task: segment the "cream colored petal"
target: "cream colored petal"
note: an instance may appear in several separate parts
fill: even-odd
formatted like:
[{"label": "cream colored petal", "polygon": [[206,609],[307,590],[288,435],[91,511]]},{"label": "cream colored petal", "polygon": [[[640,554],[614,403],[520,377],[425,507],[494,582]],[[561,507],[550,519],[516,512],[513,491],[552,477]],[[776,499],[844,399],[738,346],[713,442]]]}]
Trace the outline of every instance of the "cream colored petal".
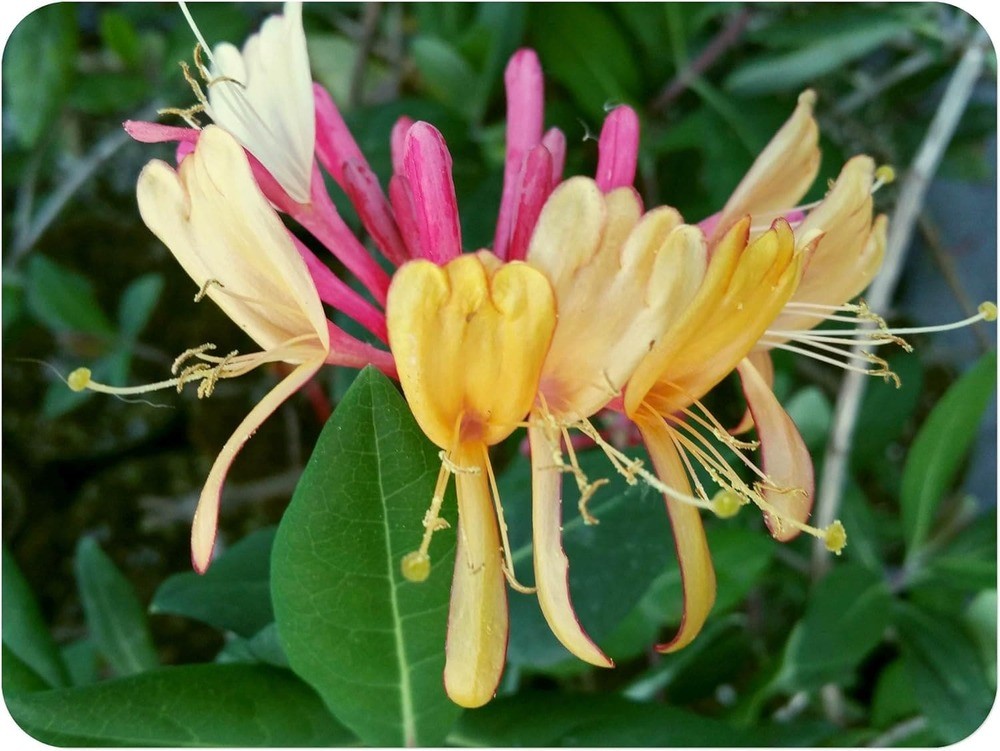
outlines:
[{"label": "cream colored petal", "polygon": [[[679,229],[680,214],[665,206],[641,216],[641,203],[631,188],[620,189],[603,196],[591,180],[575,177],[556,190],[543,212],[527,260],[544,271],[556,292],[559,320],[543,370],[541,389],[549,408],[558,416],[570,419],[588,417],[609,402],[623,386],[637,364],[690,299],[704,272],[706,250],[703,238],[696,228]],[[579,219],[581,215],[605,220],[600,228]],[[594,237],[600,240],[595,250]]]},{"label": "cream colored petal", "polygon": [[[682,580],[684,603],[682,619],[679,629],[671,640],[656,647],[660,652],[674,652],[688,645],[700,632],[715,602],[716,590],[716,577],[699,510],[695,507],[665,496],[666,504],[671,523]],[[637,423],[660,480],[678,492],[690,495],[690,487],[685,469],[670,438],[669,430],[662,418],[645,416]]]},{"label": "cream colored petal", "polygon": [[311,379],[324,362],[320,360],[302,364],[295,369],[258,402],[239,425],[220,451],[204,485],[194,517],[191,535],[192,564],[197,572],[202,573],[208,568],[216,539],[219,509],[223,485],[231,464],[244,445],[270,415],[295,392]]},{"label": "cream colored petal", "polygon": [[500,539],[484,462],[486,449],[482,444],[465,446],[451,458],[463,467],[478,467],[479,473],[464,472],[456,475],[459,516],[455,565],[450,604],[444,676],[445,691],[455,704],[470,708],[482,706],[493,698],[501,677],[505,661],[509,626],[505,577],[501,566]]},{"label": "cream colored petal", "polygon": [[[751,412],[761,446],[762,468],[772,484],[763,486],[764,499],[777,509],[783,518],[805,523],[810,516],[814,492],[814,476],[811,456],[796,426],[777,400],[769,384],[749,359],[744,359],[737,367],[746,399]],[[765,520],[774,538],[784,542],[798,535],[800,530],[772,514],[765,514]]]},{"label": "cream colored petal", "polygon": [[[286,3],[283,14],[268,18],[259,32],[248,39],[241,54],[231,45],[219,45],[214,51],[213,77],[223,77],[209,86],[207,114],[218,124],[230,132],[263,164],[295,201],[309,203],[315,138],[315,119],[311,76],[302,19],[301,3]],[[230,78],[239,83],[227,81],[223,78]]]},{"label": "cream colored petal", "polygon": [[757,158],[726,204],[710,236],[711,245],[721,238],[737,220],[748,214],[754,216],[754,224],[767,224],[774,218],[795,207],[815,180],[821,156],[818,144],[819,132],[813,113],[816,96],[808,89],[800,95],[794,112]]},{"label": "cream colored petal", "polygon": [[212,278],[223,286],[210,285],[207,295],[263,348],[268,350],[293,337],[315,333],[317,347],[328,348],[328,331],[325,315],[314,284],[285,227],[255,184],[244,151],[229,134],[213,125],[203,130],[194,152],[184,159],[177,173],[163,162],[153,161],[141,173],[136,191],[140,212],[147,226],[166,244],[199,288]]},{"label": "cream colored petal", "polygon": [[559,446],[558,434],[553,438],[545,427],[534,425],[529,430],[532,460],[532,531],[535,580],[540,608],[553,633],[570,652],[582,660],[599,667],[614,667],[613,663],[586,634],[578,620],[571,602],[568,581],[568,560],[563,550],[561,500],[562,472],[554,466],[553,457]]}]

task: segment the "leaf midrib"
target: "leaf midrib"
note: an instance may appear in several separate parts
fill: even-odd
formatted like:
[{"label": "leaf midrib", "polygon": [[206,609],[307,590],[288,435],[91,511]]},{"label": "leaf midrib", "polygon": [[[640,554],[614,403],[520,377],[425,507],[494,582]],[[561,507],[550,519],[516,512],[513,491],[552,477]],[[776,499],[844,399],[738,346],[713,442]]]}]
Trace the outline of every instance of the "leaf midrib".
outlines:
[{"label": "leaf midrib", "polygon": [[[400,670],[400,692],[403,727],[402,743],[409,745],[416,742],[417,737],[414,712],[412,704],[409,671],[405,645],[402,633],[402,622],[397,595],[396,580],[388,519],[389,514],[386,502],[386,495],[383,481],[379,435],[374,409],[370,410],[377,479],[379,490],[379,499],[382,506],[387,566],[389,575],[390,597],[394,627],[393,631],[396,648],[396,655]],[[374,389],[370,383],[369,388],[370,403],[374,404],[375,398]]]}]

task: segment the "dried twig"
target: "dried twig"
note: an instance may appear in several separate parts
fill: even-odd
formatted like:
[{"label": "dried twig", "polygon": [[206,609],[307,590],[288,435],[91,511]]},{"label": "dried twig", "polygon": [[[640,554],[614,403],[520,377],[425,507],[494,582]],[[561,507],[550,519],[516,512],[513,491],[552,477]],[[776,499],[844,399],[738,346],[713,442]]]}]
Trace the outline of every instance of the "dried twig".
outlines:
[{"label": "dried twig", "polygon": [[[966,50],[950,80],[912,165],[902,183],[890,233],[883,268],[865,297],[873,310],[886,310],[895,290],[929,184],[949,143],[981,73],[984,61],[984,41],[977,37]],[[824,471],[818,494],[815,523],[820,529],[832,523],[838,512],[848,465],[849,453],[857,418],[867,381],[860,373],[848,372],[843,380],[834,411],[834,420],[824,460]],[[813,547],[812,567],[814,580],[821,578],[829,566],[829,555],[821,539]]]}]

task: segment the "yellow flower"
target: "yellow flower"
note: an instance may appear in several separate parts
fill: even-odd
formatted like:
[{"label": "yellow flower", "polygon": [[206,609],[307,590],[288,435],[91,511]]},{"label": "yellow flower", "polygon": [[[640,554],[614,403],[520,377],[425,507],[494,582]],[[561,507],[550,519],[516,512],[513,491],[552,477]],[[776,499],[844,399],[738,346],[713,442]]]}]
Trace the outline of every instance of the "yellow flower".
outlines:
[{"label": "yellow flower", "polygon": [[438,516],[450,474],[455,474],[459,513],[455,568],[450,605],[444,681],[449,696],[461,706],[478,707],[492,698],[502,673],[506,652],[508,621],[505,578],[515,586],[505,525],[487,448],[507,437],[521,424],[533,403],[543,362],[557,320],[551,286],[540,272],[521,262],[505,264],[488,252],[459,256],[441,267],[424,260],[407,263],[396,272],[388,294],[387,321],[390,343],[405,396],[421,429],[441,450],[442,465],[420,549],[403,560],[403,572],[409,579],[422,580],[429,571],[428,547],[432,533],[446,524]]}]

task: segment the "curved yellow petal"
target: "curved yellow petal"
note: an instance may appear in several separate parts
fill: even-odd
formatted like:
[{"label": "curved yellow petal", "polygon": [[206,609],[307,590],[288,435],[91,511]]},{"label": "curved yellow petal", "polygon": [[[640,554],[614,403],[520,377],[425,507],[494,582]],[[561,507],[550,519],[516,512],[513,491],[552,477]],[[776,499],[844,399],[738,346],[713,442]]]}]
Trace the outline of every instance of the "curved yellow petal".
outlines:
[{"label": "curved yellow petal", "polygon": [[[827,196],[804,220],[796,231],[801,237],[816,231],[824,233],[808,260],[792,301],[826,305],[840,305],[854,298],[866,288],[880,268],[885,249],[887,221],[884,217],[872,218],[872,190],[875,168],[873,160],[866,156],[857,156],[847,162]],[[788,312],[782,314],[772,326],[775,330],[810,329],[821,320]]]},{"label": "curved yellow petal", "polygon": [[730,372],[750,351],[793,293],[799,280],[803,258],[810,248],[796,248],[794,236],[786,220],[777,219],[771,228],[748,244],[750,220],[748,216],[732,227],[715,248],[702,283],[694,299],[637,367],[625,391],[625,409],[632,416],[645,401],[660,414],[670,414],[700,398]]},{"label": "curved yellow petal", "polygon": [[554,466],[553,458],[559,447],[558,432],[553,436],[544,426],[534,425],[528,428],[532,459],[532,532],[535,579],[538,601],[543,614],[553,633],[570,652],[582,660],[599,667],[613,667],[614,663],[603,653],[584,631],[577,618],[571,602],[568,583],[568,560],[562,547],[562,519],[561,504],[562,472]]},{"label": "curved yellow petal", "polygon": [[272,349],[288,339],[314,333],[319,347],[329,349],[328,325],[314,282],[282,222],[255,184],[245,153],[232,136],[214,125],[203,129],[193,153],[185,158],[176,172],[164,162],[152,161],[142,171],[136,189],[142,220],[171,251],[199,288],[211,279],[218,283],[208,286],[207,295],[264,349]]},{"label": "curved yellow petal", "polygon": [[[747,358],[764,380],[768,388],[772,388],[774,381],[774,366],[769,352],[758,348],[753,350],[748,354]],[[739,435],[751,429],[754,425],[752,413],[748,407],[740,421],[737,425],[728,431],[733,435]]]},{"label": "curved yellow petal", "polygon": [[[656,650],[663,652],[674,652],[688,645],[701,630],[715,602],[716,590],[716,577],[699,510],[695,507],[665,496],[667,510],[670,517],[682,580],[684,599],[683,617],[678,631],[669,642],[657,645]],[[659,478],[668,486],[690,496],[690,487],[684,466],[670,438],[669,429],[661,417],[644,414],[637,423]]]},{"label": "curved yellow petal", "polygon": [[247,441],[276,409],[311,378],[323,364],[323,359],[299,365],[255,405],[226,442],[218,454],[201,493],[192,524],[191,541],[192,564],[197,572],[202,573],[208,568],[216,538],[219,509],[223,484],[232,462]]},{"label": "curved yellow petal", "polygon": [[795,206],[805,194],[815,179],[820,164],[819,131],[813,113],[816,98],[814,92],[807,90],[800,95],[796,109],[757,158],[724,207],[715,224],[709,239],[711,245],[724,236],[734,223],[746,215],[753,215],[755,225],[766,224]]},{"label": "curved yellow petal", "polygon": [[805,523],[810,516],[814,493],[814,476],[812,458],[796,426],[774,395],[769,384],[749,359],[744,359],[737,366],[742,386],[757,432],[761,448],[762,468],[772,484],[761,487],[764,498],[781,513],[779,517],[765,512],[765,520],[774,539],[787,542],[798,535],[800,530],[791,524],[784,523],[783,519]]},{"label": "curved yellow petal", "polygon": [[444,682],[447,694],[458,705],[472,708],[482,706],[492,698],[500,681],[505,661],[509,626],[506,584],[502,568],[500,539],[484,461],[488,461],[483,444],[466,444],[451,457],[460,466],[479,469],[478,473],[462,472],[456,475],[459,518],[454,575],[451,594],[447,637]]},{"label": "curved yellow petal", "polygon": [[427,261],[413,261],[400,268],[394,276],[387,301],[387,327],[403,390],[421,428],[439,446],[448,450],[455,439],[456,425],[460,425],[460,439],[491,445],[507,437],[526,416],[535,397],[543,361],[555,326],[555,304],[551,288],[543,274],[523,262],[502,264],[490,253],[460,256],[441,268]]}]

